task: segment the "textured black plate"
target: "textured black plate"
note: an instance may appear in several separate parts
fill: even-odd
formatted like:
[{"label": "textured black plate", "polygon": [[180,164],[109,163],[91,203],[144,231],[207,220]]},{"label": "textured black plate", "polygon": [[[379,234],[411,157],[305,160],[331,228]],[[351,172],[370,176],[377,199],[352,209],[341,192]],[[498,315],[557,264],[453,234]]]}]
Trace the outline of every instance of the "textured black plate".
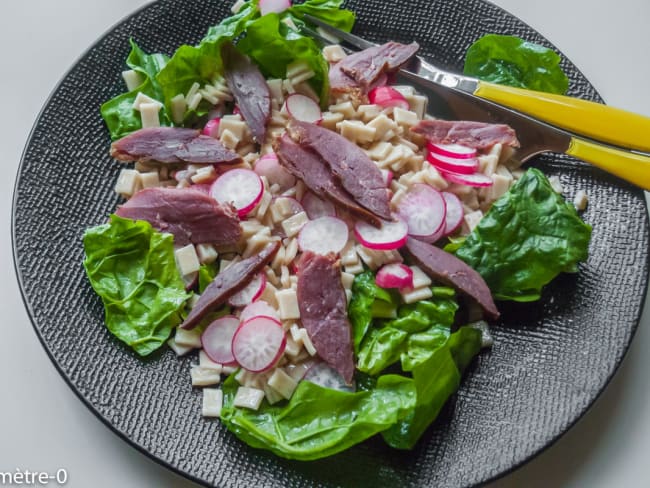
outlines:
[{"label": "textured black plate", "polygon": [[[413,452],[393,451],[375,439],[329,459],[306,463],[290,462],[244,446],[217,422],[200,418],[201,393],[190,388],[189,365],[195,358],[177,359],[168,348],[144,362],[112,338],[104,328],[101,302],[93,293],[83,273],[81,237],[85,228],[103,222],[118,201],[112,190],[119,168],[108,156],[109,137],[98,112],[100,104],[123,90],[120,74],[129,49],[128,38],[133,36],[145,50],[171,53],[180,43],[196,43],[210,25],[228,14],[231,2],[162,0],[139,11],[115,27],[84,55],[57,87],[37,121],[23,157],[15,189],[13,233],[15,261],[23,296],[35,329],[57,368],[84,402],[112,429],[139,449],[174,470],[204,484],[222,486],[467,486],[495,478],[534,456],[565,432],[589,407],[614,373],[629,345],[640,316],[648,279],[648,218],[642,192],[591,167],[565,158],[542,157],[535,164],[560,178],[570,198],[580,188],[589,194],[589,206],[583,217],[594,227],[589,259],[577,275],[563,276],[548,287],[540,303],[503,306],[503,322],[494,329],[496,345],[474,362],[459,391]],[[374,40],[419,40],[424,54],[457,71],[461,70],[464,50],[480,35],[490,32],[514,34],[549,45],[537,32],[496,7],[479,0],[412,0],[408,2],[350,1],[349,6],[358,13],[358,33]],[[575,67],[565,60],[563,64],[571,79],[571,94],[598,101],[598,95]]]}]

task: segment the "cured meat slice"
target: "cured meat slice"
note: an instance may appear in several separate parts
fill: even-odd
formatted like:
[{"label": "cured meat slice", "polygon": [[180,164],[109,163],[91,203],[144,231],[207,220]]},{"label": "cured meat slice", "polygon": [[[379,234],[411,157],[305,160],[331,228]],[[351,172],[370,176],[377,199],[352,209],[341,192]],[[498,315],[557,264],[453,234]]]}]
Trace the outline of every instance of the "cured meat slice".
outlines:
[{"label": "cured meat slice", "polygon": [[113,158],[126,162],[135,161],[145,162],[152,161],[163,163],[214,163],[235,164],[241,162],[241,157],[235,152],[225,147],[219,140],[205,135],[201,135],[199,130],[171,127],[157,127],[140,129],[112,143],[110,153]]},{"label": "cured meat slice", "polygon": [[356,93],[357,97],[366,95],[372,84],[376,82],[383,73],[390,73],[395,71],[412,57],[420,47],[416,42],[406,45],[391,41],[382,45],[369,48],[346,57],[331,67],[329,77],[331,89],[336,93]]},{"label": "cured meat slice", "polygon": [[331,173],[328,166],[316,153],[304,148],[294,141],[285,133],[282,137],[275,141],[274,148],[280,163],[285,168],[294,176],[302,181],[315,194],[326,198],[336,205],[345,209],[355,216],[377,227],[381,225],[380,220],[370,212],[357,204],[341,186]]},{"label": "cured meat slice", "polygon": [[271,94],[265,79],[257,66],[246,56],[240,53],[231,42],[226,42],[222,47],[222,57],[225,69],[224,76],[241,112],[253,135],[257,142],[261,144],[265,141],[266,126],[270,118],[271,110]]},{"label": "cured meat slice", "polygon": [[257,254],[241,261],[233,263],[217,275],[214,279],[205,289],[181,326],[184,329],[193,329],[209,313],[225,303],[233,295],[245,287],[273,258],[281,245],[279,241],[269,244]]},{"label": "cured meat slice", "polygon": [[297,295],[302,325],[306,329],[313,344],[318,354],[324,361],[341,375],[347,384],[351,384],[355,368],[352,344],[351,326],[347,317],[347,302],[344,288],[341,283],[340,265],[333,254],[325,256],[316,254],[309,251],[303,253],[298,263],[298,274]]},{"label": "cured meat slice", "polygon": [[337,133],[314,124],[292,120],[289,125],[287,130],[292,139],[299,144],[312,150],[328,165],[331,171],[355,202],[382,219],[387,220],[392,220],[389,203],[389,196],[380,170],[361,148]]},{"label": "cured meat slice", "polygon": [[141,190],[115,211],[118,216],[135,220],[145,220],[160,232],[167,232],[174,235],[174,243],[183,246],[189,244],[212,243],[216,245],[227,245],[236,243],[240,238],[242,233],[236,211],[232,207],[221,204],[202,191],[189,189],[161,188],[156,187]]},{"label": "cured meat slice", "polygon": [[441,249],[429,244],[410,237],[407,242],[406,249],[418,266],[432,279],[450,286],[474,299],[491,319],[497,319],[500,315],[492,298],[491,292],[482,277],[473,269],[461,260]]},{"label": "cured meat slice", "polygon": [[467,121],[427,120],[423,120],[410,129],[414,132],[423,135],[428,141],[437,144],[457,144],[477,149],[484,149],[489,148],[498,143],[514,147],[519,147],[519,143],[514,130],[510,126],[503,124],[493,124],[481,122]]}]

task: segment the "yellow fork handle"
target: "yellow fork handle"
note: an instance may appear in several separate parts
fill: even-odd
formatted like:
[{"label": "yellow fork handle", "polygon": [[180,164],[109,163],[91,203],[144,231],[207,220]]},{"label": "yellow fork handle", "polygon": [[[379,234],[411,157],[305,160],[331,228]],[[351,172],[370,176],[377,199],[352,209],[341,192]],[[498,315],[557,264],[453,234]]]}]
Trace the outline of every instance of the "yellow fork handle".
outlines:
[{"label": "yellow fork handle", "polygon": [[627,148],[650,152],[650,118],[637,114],[597,103],[571,97],[528,90],[480,81],[474,93],[480,97],[520,111],[557,126],[596,140]]},{"label": "yellow fork handle", "polygon": [[643,155],[621,150],[591,142],[577,137],[573,137],[566,153],[577,158],[590,163],[635,185],[645,190],[650,190],[650,157]]}]

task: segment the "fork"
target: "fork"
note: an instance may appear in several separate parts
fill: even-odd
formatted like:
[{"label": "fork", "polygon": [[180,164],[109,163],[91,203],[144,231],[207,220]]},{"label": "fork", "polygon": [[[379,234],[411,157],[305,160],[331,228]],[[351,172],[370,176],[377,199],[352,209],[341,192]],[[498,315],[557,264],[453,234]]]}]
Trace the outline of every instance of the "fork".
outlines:
[{"label": "fork", "polygon": [[[516,130],[521,146],[514,156],[523,163],[535,155],[545,152],[564,153],[590,163],[633,184],[650,191],[650,156],[639,151],[649,151],[650,119],[636,114],[593,102],[562,96],[492,84],[441,69],[417,56],[413,65],[399,70],[402,76],[425,91],[437,110],[437,116],[453,119],[506,123]],[[305,26],[300,28],[307,34],[326,44],[336,44],[328,35],[334,36],[351,47],[348,51],[367,49],[378,45],[360,37],[335,28],[312,16],[305,15],[306,20],[322,29],[325,35]]]}]

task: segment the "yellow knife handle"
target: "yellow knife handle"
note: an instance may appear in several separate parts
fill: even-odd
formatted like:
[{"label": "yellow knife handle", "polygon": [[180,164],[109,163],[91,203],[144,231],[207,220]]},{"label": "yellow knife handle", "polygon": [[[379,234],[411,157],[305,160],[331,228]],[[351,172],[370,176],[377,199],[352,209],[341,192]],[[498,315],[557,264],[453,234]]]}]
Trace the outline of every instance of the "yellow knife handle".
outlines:
[{"label": "yellow knife handle", "polygon": [[641,115],[593,102],[571,97],[517,88],[480,81],[473,94],[530,115],[554,125],[596,140],[628,148],[650,152],[650,118]]},{"label": "yellow knife handle", "polygon": [[590,163],[635,185],[640,187],[645,190],[650,190],[650,157],[644,155],[626,151],[602,145],[579,138],[573,137],[566,153],[577,158]]}]

